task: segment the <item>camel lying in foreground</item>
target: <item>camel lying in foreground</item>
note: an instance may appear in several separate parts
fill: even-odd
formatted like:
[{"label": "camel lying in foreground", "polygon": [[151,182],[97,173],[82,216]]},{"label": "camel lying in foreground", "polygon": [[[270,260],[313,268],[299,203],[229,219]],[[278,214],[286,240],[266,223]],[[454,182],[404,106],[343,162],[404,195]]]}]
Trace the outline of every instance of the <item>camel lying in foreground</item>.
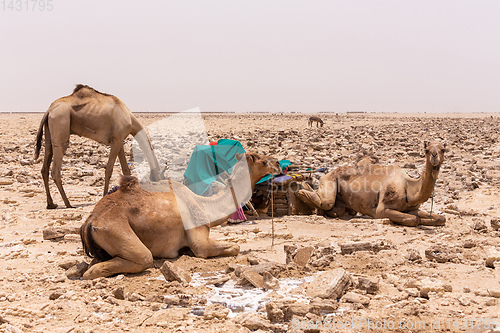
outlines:
[{"label": "camel lying in foreground", "polygon": [[296,194],[299,199],[323,211],[328,215],[335,216],[335,206],[343,206],[354,211],[376,218],[388,218],[395,223],[407,226],[428,225],[445,225],[445,217],[440,215],[427,213],[418,209],[420,205],[429,199],[432,195],[440,167],[444,160],[445,145],[438,142],[428,143],[424,142],[426,161],[425,168],[422,175],[417,179],[410,177],[406,171],[395,165],[386,166],[368,163],[361,163],[355,166],[345,166],[334,169],[322,178],[317,192],[301,190]]},{"label": "camel lying in foreground", "polygon": [[58,206],[53,201],[49,188],[49,169],[53,158],[52,177],[67,208],[72,208],[63,188],[61,178],[61,169],[64,154],[69,145],[70,134],[74,134],[91,139],[103,144],[111,146],[110,153],[105,173],[104,195],[108,192],[109,183],[113,170],[113,166],[118,155],[123,174],[130,175],[130,170],[127,164],[123,146],[124,139],[130,134],[135,137],[150,166],[152,180],[159,180],[161,176],[159,164],[152,149],[150,141],[141,124],[122,101],[115,96],[99,92],[88,86],[80,84],[76,86],[72,94],[58,99],[51,104],[42,119],[37,135],[34,159],[38,159],[41,147],[43,132],[45,127],[45,152],[43,166],[41,171],[47,198],[47,209],[54,209]]},{"label": "camel lying in foreground", "polygon": [[177,182],[170,182],[169,192],[148,192],[140,187],[135,177],[123,176],[118,191],[104,197],[98,202],[93,211],[81,228],[80,233],[85,253],[99,262],[90,267],[83,277],[88,280],[120,273],[139,273],[152,265],[153,257],[166,258],[176,258],[181,247],[189,247],[196,256],[204,258],[216,256],[236,256],[239,252],[239,246],[231,243],[219,242],[209,239],[210,228],[224,223],[237,209],[239,204],[249,200],[256,182],[266,175],[280,172],[278,160],[253,153],[237,154],[238,163],[234,167],[226,186],[216,194],[210,197],[203,197],[195,194],[182,184]]}]

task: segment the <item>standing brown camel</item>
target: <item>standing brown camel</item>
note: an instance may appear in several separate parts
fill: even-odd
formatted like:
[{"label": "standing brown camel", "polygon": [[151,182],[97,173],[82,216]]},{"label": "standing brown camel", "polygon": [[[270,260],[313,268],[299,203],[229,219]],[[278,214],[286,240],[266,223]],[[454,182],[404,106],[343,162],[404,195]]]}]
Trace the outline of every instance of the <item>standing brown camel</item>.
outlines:
[{"label": "standing brown camel", "polygon": [[437,214],[432,214],[419,210],[420,205],[428,200],[432,195],[440,167],[444,160],[445,145],[439,142],[424,143],[426,159],[425,168],[422,175],[417,179],[412,178],[402,169],[395,165],[386,166],[368,163],[359,163],[355,166],[347,166],[336,168],[324,176],[321,180],[319,188],[316,192],[301,190],[296,194],[298,198],[314,207],[321,209],[328,215],[335,212],[336,200],[350,209],[375,218],[387,218],[395,223],[407,226],[428,225],[445,225],[445,217]]},{"label": "standing brown camel", "polygon": [[118,155],[123,174],[130,175],[130,170],[127,164],[123,146],[124,139],[130,134],[135,137],[151,168],[151,180],[160,180],[160,169],[159,164],[155,156],[149,139],[141,124],[122,101],[115,96],[99,92],[89,86],[78,84],[72,94],[55,100],[43,116],[36,138],[35,160],[39,157],[43,132],[45,128],[45,154],[41,172],[45,187],[47,198],[47,209],[53,209],[58,206],[54,203],[49,190],[49,169],[53,158],[54,162],[51,174],[67,208],[72,208],[63,188],[61,178],[61,171],[63,156],[69,145],[70,134],[74,134],[91,139],[103,144],[110,145],[111,149],[105,172],[105,178],[104,193],[108,193],[109,181],[113,171],[113,165]]},{"label": "standing brown camel", "polygon": [[321,127],[323,127],[324,123],[322,119],[320,117],[316,116],[311,116],[308,121],[308,125],[311,126],[312,126],[314,121],[315,122],[316,122],[318,128],[321,123]]},{"label": "standing brown camel", "polygon": [[265,174],[280,172],[278,160],[253,153],[237,154],[238,163],[234,166],[227,185],[215,195],[207,197],[197,195],[184,185],[173,181],[169,184],[170,190],[165,192],[148,192],[138,186],[136,177],[122,177],[119,190],[102,198],[98,203],[80,230],[83,247],[87,255],[100,261],[94,265],[82,276],[86,279],[105,277],[120,273],[139,273],[153,264],[153,257],[166,258],[176,258],[181,247],[189,247],[197,257],[234,256],[239,253],[239,245],[209,239],[210,228],[224,223],[238,208],[239,203],[249,201],[255,185]]}]

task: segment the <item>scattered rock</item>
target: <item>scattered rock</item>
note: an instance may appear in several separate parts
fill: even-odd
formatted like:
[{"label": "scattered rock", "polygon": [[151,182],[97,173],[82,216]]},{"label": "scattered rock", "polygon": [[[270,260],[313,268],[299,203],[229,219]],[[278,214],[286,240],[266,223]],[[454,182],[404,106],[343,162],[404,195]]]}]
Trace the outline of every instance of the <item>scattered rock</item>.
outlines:
[{"label": "scattered rock", "polygon": [[207,306],[206,305],[203,317],[206,320],[210,320],[214,318],[221,319],[225,319],[228,315],[230,312],[230,310],[224,306],[220,304],[212,304]]},{"label": "scattered rock", "polygon": [[434,279],[428,278],[424,278],[421,285],[419,286],[420,296],[424,298],[429,298],[429,293],[433,292],[436,293],[444,293],[445,289],[444,284],[440,281]]},{"label": "scattered rock", "polygon": [[379,288],[379,280],[374,278],[364,277],[358,277],[357,289],[363,290],[370,294],[375,294],[378,292]]},{"label": "scattered rock", "polygon": [[350,275],[344,270],[340,268],[332,271],[323,272],[317,277],[312,281],[304,284],[304,286],[306,293],[309,297],[313,297],[340,299],[352,282]]},{"label": "scattered rock", "polygon": [[363,242],[352,242],[348,243],[340,244],[341,249],[341,253],[345,255],[346,254],[350,254],[357,251],[370,251],[372,250],[372,246],[371,242],[365,241]]},{"label": "scattered rock", "polygon": [[284,319],[284,314],[282,310],[273,302],[267,302],[265,306],[266,311],[268,320],[272,322],[282,322]]},{"label": "scattered rock", "polygon": [[8,323],[7,322],[3,328],[2,332],[11,333],[23,333],[24,331]]},{"label": "scattered rock", "polygon": [[259,259],[255,257],[249,256],[247,258],[250,265],[258,265],[259,263]]},{"label": "scattered rock", "polygon": [[342,254],[351,254],[357,251],[369,251],[377,253],[382,250],[386,250],[394,247],[385,241],[381,240],[371,242],[367,241],[355,242],[351,242],[340,244]]},{"label": "scattered rock", "polygon": [[125,299],[125,295],[124,288],[123,286],[120,286],[116,288],[112,291],[113,295],[116,299],[123,300]]},{"label": "scattered rock", "polygon": [[462,246],[465,248],[472,248],[476,246],[476,241],[474,239],[468,238],[463,241]]},{"label": "scattered rock", "polygon": [[267,319],[263,317],[257,313],[242,313],[235,317],[234,320],[236,323],[241,325],[251,330],[274,330],[276,327]]},{"label": "scattered rock", "polygon": [[247,281],[255,287],[258,288],[264,288],[264,278],[262,275],[251,270],[246,270],[242,272],[241,276]]},{"label": "scattered rock", "polygon": [[88,270],[89,266],[89,264],[85,262],[81,262],[69,268],[66,272],[66,277],[69,279],[78,279],[82,277],[84,273]]},{"label": "scattered rock", "polygon": [[206,283],[208,285],[214,285],[218,287],[220,286],[231,279],[229,275],[226,275],[218,278],[212,279],[207,280]]},{"label": "scattered rock", "polygon": [[492,218],[490,222],[491,228],[494,230],[500,230],[500,219],[498,218]]},{"label": "scattered rock", "polygon": [[458,299],[459,304],[463,306],[468,306],[466,307],[470,306],[471,302],[469,298],[464,296],[463,296]]},{"label": "scattered rock", "polygon": [[495,268],[495,263],[496,261],[500,261],[500,251],[497,250],[493,248],[491,248],[487,250],[487,254],[485,263],[487,267]]},{"label": "scattered rock", "polygon": [[310,303],[311,307],[312,306],[318,307],[321,311],[323,313],[332,313],[339,308],[339,303],[336,301],[332,301],[328,299],[316,298],[314,298]]},{"label": "scattered rock", "polygon": [[488,289],[488,292],[490,296],[496,298],[500,298],[500,290],[496,289]]},{"label": "scattered rock", "polygon": [[458,259],[458,255],[456,254],[456,250],[452,249],[439,245],[434,245],[429,248],[425,250],[425,255],[427,259],[431,261],[434,260],[439,263],[443,263],[452,261]]},{"label": "scattered rock", "polygon": [[280,284],[278,279],[273,276],[269,273],[268,272],[264,272],[263,276],[264,280],[264,288],[267,290],[271,289],[275,289],[276,290],[280,288]]},{"label": "scattered rock", "polygon": [[65,236],[64,234],[63,240],[66,242],[80,243],[81,242],[81,238],[80,235],[76,234],[66,234]]},{"label": "scattered rock", "polygon": [[240,265],[232,267],[231,269],[229,265],[225,273],[229,273],[234,268],[234,273],[239,277],[244,271],[249,270],[262,275],[267,272],[274,276],[278,276],[280,272],[282,272],[285,268],[283,265],[273,261],[268,262],[264,262],[257,265],[247,266],[242,266]]},{"label": "scattered rock", "polygon": [[285,306],[283,311],[284,315],[284,319],[285,321],[289,321],[294,316],[304,317],[306,314],[311,313],[318,315],[321,313],[320,308],[314,305],[303,303],[294,303]]},{"label": "scattered rock", "polygon": [[302,247],[295,245],[285,245],[284,250],[286,254],[286,265],[295,264],[300,267],[304,267],[308,263],[311,256],[314,251],[314,247],[309,246],[307,247]]},{"label": "scattered rock", "polygon": [[66,234],[75,234],[79,235],[79,227],[48,227],[43,230],[43,239],[46,240],[54,240],[63,238]]},{"label": "scattered rock", "polygon": [[166,281],[177,281],[184,284],[191,282],[191,275],[180,268],[175,266],[171,263],[169,261],[165,261],[163,265],[161,266],[160,270],[161,272],[164,276]]},{"label": "scattered rock", "polygon": [[58,299],[60,297],[67,292],[66,291],[65,289],[57,289],[53,291],[52,291],[49,296],[49,299],[52,300]]},{"label": "scattered rock", "polygon": [[478,232],[485,231],[487,230],[487,226],[485,221],[481,218],[473,218],[472,221],[473,222],[472,225],[473,230],[477,231]]},{"label": "scattered rock", "polygon": [[76,259],[70,259],[65,261],[64,261],[60,263],[59,264],[58,266],[66,270],[74,266],[80,262]]},{"label": "scattered rock", "polygon": [[406,257],[408,261],[415,262],[422,262],[422,258],[423,259],[419,252],[416,249],[410,248],[408,250],[407,248],[407,253]]},{"label": "scattered rock", "polygon": [[8,319],[7,321],[0,313],[0,324],[9,323]]},{"label": "scattered rock", "polygon": [[128,293],[125,294],[125,298],[126,300],[131,302],[144,301],[145,299],[145,297],[144,296],[134,292],[130,294]]},{"label": "scattered rock", "polygon": [[188,316],[190,309],[188,308],[169,308],[167,309],[161,309],[157,311],[149,318],[145,321],[143,325],[148,326],[157,326],[167,328],[173,323],[178,322],[184,322]]},{"label": "scattered rock", "polygon": [[342,298],[343,301],[350,303],[357,303],[361,304],[366,307],[367,306],[368,306],[370,302],[370,298],[366,296],[353,292],[347,292]]},{"label": "scattered rock", "polygon": [[169,305],[184,306],[188,306],[192,305],[193,301],[193,299],[191,295],[184,294],[181,294],[177,295],[164,295],[163,298],[163,302]]}]

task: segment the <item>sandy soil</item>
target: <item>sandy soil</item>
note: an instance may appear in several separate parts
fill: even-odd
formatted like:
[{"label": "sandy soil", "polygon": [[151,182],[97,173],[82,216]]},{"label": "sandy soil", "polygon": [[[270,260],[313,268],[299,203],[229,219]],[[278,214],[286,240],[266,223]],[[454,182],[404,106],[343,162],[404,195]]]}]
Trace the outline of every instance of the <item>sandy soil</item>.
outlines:
[{"label": "sandy soil", "polygon": [[[194,276],[190,285],[165,281],[159,269],[164,261],[156,259],[155,266],[138,275],[124,275],[92,281],[66,278],[67,269],[77,263],[90,261],[83,253],[79,236],[73,232],[83,223],[102,194],[104,170],[108,149],[94,142],[73,136],[63,164],[63,182],[70,200],[77,208],[66,210],[51,180],[52,195],[61,208],[46,211],[46,199],[40,174],[41,162],[32,163],[34,140],[42,114],[0,114],[0,277],[0,332],[212,332],[289,331],[295,332],[370,331],[378,327],[365,325],[352,329],[332,329],[311,325],[334,317],[338,325],[352,321],[387,325],[378,331],[466,331],[486,332],[493,321],[500,321],[500,265],[495,269],[484,265],[491,251],[500,249],[500,232],[489,225],[500,217],[500,117],[496,115],[407,115],[383,114],[320,115],[326,120],[324,128],[307,127],[307,115],[293,114],[206,114],[204,118],[210,140],[233,138],[240,140],[246,149],[320,167],[328,167],[351,162],[364,150],[374,152],[382,164],[394,163],[407,169],[410,174],[418,175],[424,163],[423,140],[446,140],[449,149],[436,186],[433,211],[445,214],[448,223],[443,227],[410,228],[361,217],[335,219],[318,216],[287,216],[274,219],[276,231],[275,245],[271,246],[271,218],[265,218],[241,224],[213,228],[212,237],[237,242],[241,247],[241,254],[235,258],[200,259],[185,255],[171,262]],[[353,282],[342,298],[332,300],[318,312],[312,305],[322,301],[307,296],[301,283],[312,280],[322,271],[336,272],[340,267],[350,274]],[[235,286],[235,268],[269,262],[276,266],[272,273],[281,283],[278,291],[265,291],[249,286]],[[315,252],[304,269],[286,262],[285,245],[312,246]],[[386,246],[381,251],[359,251],[352,254],[341,254],[341,244],[353,241],[383,242]],[[285,315],[285,320],[269,320],[265,303],[274,303]],[[43,239],[43,231],[67,226],[65,237],[52,240]],[[166,116],[158,114],[140,114],[139,119],[145,126]],[[215,288],[208,280],[223,276],[230,277],[225,287]],[[364,276],[379,288],[369,293],[358,283]],[[437,246],[441,260],[432,260],[424,252]],[[116,163],[111,183],[116,185],[120,169]],[[397,326],[392,330],[387,326],[392,322]],[[430,201],[422,206],[429,211]]]}]

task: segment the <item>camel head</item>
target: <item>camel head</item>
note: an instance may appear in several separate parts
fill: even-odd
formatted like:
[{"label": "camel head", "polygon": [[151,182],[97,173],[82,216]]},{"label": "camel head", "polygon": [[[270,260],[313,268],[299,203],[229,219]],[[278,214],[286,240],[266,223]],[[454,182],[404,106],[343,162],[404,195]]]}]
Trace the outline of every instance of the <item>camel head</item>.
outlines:
[{"label": "camel head", "polygon": [[[279,163],[277,159],[270,157],[251,152],[243,154],[236,154],[236,159],[241,162],[245,156],[246,160],[246,164],[250,172],[251,181],[253,185],[263,177],[268,174],[279,174],[281,171]],[[241,164],[240,162],[236,165]]]},{"label": "camel head", "polygon": [[443,143],[436,141],[431,142],[425,141],[424,144],[426,159],[426,161],[436,169],[439,169],[440,165],[443,163],[444,159],[444,153],[448,151],[446,148],[446,143]]}]

